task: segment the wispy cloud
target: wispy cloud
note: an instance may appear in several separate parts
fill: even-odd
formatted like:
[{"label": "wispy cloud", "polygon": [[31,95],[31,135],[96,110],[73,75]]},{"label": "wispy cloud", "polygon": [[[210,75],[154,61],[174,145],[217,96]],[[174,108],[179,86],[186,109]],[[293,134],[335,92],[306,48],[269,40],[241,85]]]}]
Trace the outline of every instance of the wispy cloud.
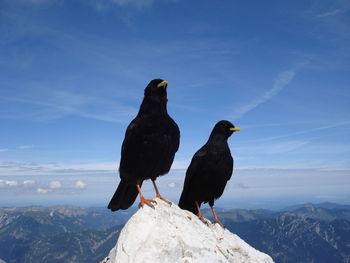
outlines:
[{"label": "wispy cloud", "polygon": [[36,192],[40,194],[46,194],[52,192],[52,189],[47,188],[43,188],[39,187],[40,188],[37,188]]},{"label": "wispy cloud", "polygon": [[0,179],[0,191],[12,191],[16,189],[19,193],[26,193],[30,192],[34,193],[35,192],[39,194],[59,193],[64,194],[72,194],[80,192],[82,190],[86,189],[87,183],[79,179],[75,181],[70,180],[65,180],[61,181],[55,180],[48,182],[42,177],[39,181],[33,180],[25,180],[21,181],[15,180],[6,180]]},{"label": "wispy cloud", "polygon": [[60,181],[51,181],[49,185],[50,189],[58,189],[62,187],[62,185]]},{"label": "wispy cloud", "polygon": [[29,149],[35,147],[32,145],[21,145],[16,148],[20,149]]},{"label": "wispy cloud", "polygon": [[24,181],[23,182],[23,186],[26,188],[31,188],[35,186],[36,185],[36,181],[32,180],[26,180]]},{"label": "wispy cloud", "polygon": [[336,1],[331,1],[332,3],[332,7],[330,7],[324,8],[323,5],[321,3],[320,7],[323,7],[323,10],[318,10],[318,14],[314,17],[318,18],[322,18],[329,17],[341,14],[349,11],[350,9],[350,2],[346,0],[334,0]]},{"label": "wispy cloud", "polygon": [[266,143],[255,144],[251,145],[242,147],[237,147],[236,146],[235,151],[240,151],[242,155],[245,152],[252,152],[255,154],[267,154],[272,155],[277,154],[286,153],[299,149],[304,146],[308,144],[310,142],[303,140],[289,140],[287,141],[282,141],[271,143],[272,142]]},{"label": "wispy cloud", "polygon": [[110,9],[111,7],[115,6],[121,8],[130,8],[138,10],[142,10],[150,7],[154,4],[155,0],[89,0],[88,3],[99,12],[102,12]]},{"label": "wispy cloud", "polygon": [[75,187],[77,189],[85,189],[87,185],[86,183],[80,180],[78,180],[77,182],[76,180]]},{"label": "wispy cloud", "polygon": [[18,182],[13,180],[1,180],[0,178],[0,188],[9,188],[16,187],[18,186]]},{"label": "wispy cloud", "polygon": [[140,8],[144,8],[149,6],[153,4],[154,1],[152,0],[111,0],[111,2],[116,4],[120,6],[130,6]]},{"label": "wispy cloud", "polygon": [[[291,133],[284,134],[280,135],[263,138],[256,140],[254,140],[255,142],[262,141],[271,141],[284,138],[293,137],[300,135],[302,135],[319,131],[330,129],[342,126],[346,126],[350,125],[350,121],[338,121],[340,122],[335,122],[328,125],[325,125],[313,128],[302,130]],[[253,140],[251,141],[252,143],[253,141]]]},{"label": "wispy cloud", "polygon": [[85,175],[92,174],[111,174],[116,173],[117,169],[117,163],[88,163],[76,164],[54,163],[44,163],[26,162],[13,161],[9,162],[0,162],[0,176],[30,175],[60,175],[64,174],[71,175],[77,175],[81,174]]},{"label": "wispy cloud", "polygon": [[237,183],[239,184],[235,184],[234,186],[241,189],[249,189],[249,187],[242,183]]},{"label": "wispy cloud", "polygon": [[67,184],[63,185],[60,181],[51,181],[49,184],[49,186],[43,187],[38,187],[36,190],[37,193],[42,194],[46,194],[58,192],[63,193],[76,193],[78,189],[79,190],[83,190],[87,187],[87,183],[86,183],[81,180],[77,180],[74,184],[75,185]]},{"label": "wispy cloud", "polygon": [[[2,96],[2,100],[8,102],[12,102],[14,106],[12,111],[7,110],[0,111],[0,118],[11,119],[21,119],[39,121],[43,121],[62,118],[66,116],[79,116],[87,118],[100,120],[104,121],[124,123],[131,119],[136,113],[136,109],[130,106],[125,105],[115,100],[89,95],[76,93],[67,91],[45,91],[47,92],[37,94],[37,96],[29,95],[28,96],[22,95],[7,97]],[[33,145],[24,145],[17,148],[22,149],[31,148]],[[22,106],[26,107],[27,111],[20,110]]]},{"label": "wispy cloud", "polygon": [[293,141],[280,142],[280,143],[273,144],[265,150],[267,154],[276,154],[289,152],[300,148],[301,147],[306,145],[309,143],[306,141],[297,141],[293,140]]},{"label": "wispy cloud", "polygon": [[237,109],[233,114],[232,119],[236,120],[240,118],[247,113],[252,110],[259,106],[261,104],[266,102],[275,96],[292,81],[296,73],[292,70],[287,70],[289,71],[284,71],[279,73],[274,82],[273,87],[262,95],[261,97],[257,98],[251,102]]},{"label": "wispy cloud", "polygon": [[177,185],[175,182],[171,182],[166,185],[170,188],[175,188]]},{"label": "wispy cloud", "polygon": [[[33,148],[35,146],[31,145],[21,145],[19,146],[18,146],[15,148],[21,150]],[[13,149],[7,148],[2,148],[1,147],[0,152],[5,152],[12,151],[15,149],[11,148]]]},{"label": "wispy cloud", "polygon": [[36,181],[32,180],[25,180],[22,182],[15,180],[4,180],[0,179],[0,188],[21,188],[30,189],[36,186]]},{"label": "wispy cloud", "polygon": [[343,9],[342,8],[338,8],[324,13],[318,14],[316,17],[318,18],[332,16],[337,14],[343,12]]},{"label": "wispy cloud", "polygon": [[[130,7],[140,9],[146,8],[152,6],[152,4],[156,1],[154,0],[90,0],[87,2],[99,11],[106,10],[109,6],[114,5],[115,5],[119,7]],[[39,6],[42,5],[53,4],[59,2],[59,0],[5,0],[5,2],[7,2],[11,4],[22,4]],[[81,0],[82,3],[86,2],[86,0]]]},{"label": "wispy cloud", "polygon": [[49,4],[57,2],[57,0],[5,0],[2,2],[13,4],[19,4],[34,5],[38,5]]},{"label": "wispy cloud", "polygon": [[44,187],[38,187],[36,190],[37,193],[44,194],[52,193],[56,192],[67,193],[76,193],[77,190],[83,190],[87,187],[87,183],[81,180],[77,180],[72,186],[71,182],[69,185],[68,183],[62,184],[62,182],[60,181],[54,180],[56,181],[51,181],[48,186]]}]

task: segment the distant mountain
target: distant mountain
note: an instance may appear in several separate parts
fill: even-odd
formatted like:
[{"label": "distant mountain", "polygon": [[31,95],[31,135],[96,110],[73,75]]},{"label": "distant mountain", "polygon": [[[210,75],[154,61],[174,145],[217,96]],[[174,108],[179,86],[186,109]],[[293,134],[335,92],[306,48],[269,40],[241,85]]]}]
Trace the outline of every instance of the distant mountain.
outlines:
[{"label": "distant mountain", "polygon": [[296,205],[290,206],[285,208],[284,210],[289,211],[293,211],[301,208],[308,207],[320,208],[331,209],[337,209],[350,210],[350,205],[346,205],[333,203],[329,202],[325,202],[316,204],[310,203],[308,203]]},{"label": "distant mountain", "polygon": [[0,258],[8,263],[23,262],[23,263],[32,262],[83,262],[90,263],[92,259],[98,259],[104,256],[109,249],[114,245],[118,237],[121,226],[125,221],[125,214],[112,213],[105,211],[100,211],[84,209],[73,207],[40,207],[8,208],[0,209]]},{"label": "distant mountain", "polygon": [[235,210],[227,212],[222,215],[223,222],[228,229],[238,235],[250,244],[261,251],[270,254],[275,262],[284,263],[308,263],[312,262],[319,263],[350,263],[350,210],[332,208],[332,209],[321,208],[308,204],[293,211],[282,212],[275,212],[259,210]]},{"label": "distant mountain", "polygon": [[[217,209],[216,213],[220,215],[220,219],[224,219],[231,220],[235,222],[244,222],[261,219],[272,218],[273,218],[277,216],[282,212],[270,211],[271,210],[253,209],[248,210],[244,209],[240,209],[226,210],[223,212],[219,212],[221,211]],[[212,217],[212,213],[210,209],[203,209],[203,213],[205,217],[211,218]]]},{"label": "distant mountain", "polygon": [[270,219],[252,220],[254,221],[236,223],[228,221],[225,221],[227,228],[234,232],[250,244],[258,249],[271,255],[275,262],[286,263],[308,263],[312,262],[323,263],[344,263],[349,262],[350,256],[350,222],[346,220],[335,220],[330,222],[324,221],[320,221],[295,214],[287,214]]},{"label": "distant mountain", "polygon": [[[314,205],[312,204],[305,204],[296,206],[288,211],[249,210],[236,209],[218,213],[220,218],[224,224],[231,232],[235,233],[254,247],[261,251],[271,255],[275,262],[282,263],[308,263],[312,262],[319,263],[350,263],[350,209],[346,209],[347,206],[328,203]],[[205,216],[212,219],[211,211],[205,210]]]},{"label": "distant mountain", "polygon": [[104,253],[114,246],[119,235],[121,226],[119,227],[115,227],[104,230],[87,230],[80,232],[73,232],[63,233],[48,237],[42,238],[31,243],[24,258],[23,262],[43,262],[47,263],[76,262],[86,263],[99,262],[106,254]]},{"label": "distant mountain", "polygon": [[88,228],[92,228],[101,229],[124,223],[134,212],[133,210],[124,211],[120,213],[112,213],[105,208],[92,208],[85,209],[76,207],[66,206],[43,207],[39,206],[33,206],[30,207],[0,208],[0,230],[5,225],[20,217],[27,217],[39,222],[44,225],[50,225],[55,224],[56,228],[64,227],[68,227],[67,231],[72,231],[70,230],[79,231]]},{"label": "distant mountain", "polygon": [[[127,219],[134,213],[136,209],[131,209],[124,211],[113,213],[104,208],[94,208],[84,209],[73,207],[61,206],[52,207],[0,208],[0,259],[8,263],[23,263],[60,262],[85,263],[97,262],[104,257],[115,244],[121,228]],[[298,206],[293,210],[283,211],[253,210],[219,210],[218,215],[227,228],[257,249],[270,255],[276,263],[350,263],[350,210],[343,206],[328,203],[315,205],[309,204]],[[204,210],[206,218],[212,217],[210,211]]]}]

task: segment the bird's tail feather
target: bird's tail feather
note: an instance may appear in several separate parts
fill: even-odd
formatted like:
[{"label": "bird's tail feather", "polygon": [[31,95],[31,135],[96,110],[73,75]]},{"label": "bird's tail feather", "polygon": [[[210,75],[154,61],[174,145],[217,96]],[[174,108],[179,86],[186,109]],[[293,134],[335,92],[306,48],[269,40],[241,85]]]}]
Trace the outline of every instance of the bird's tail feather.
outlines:
[{"label": "bird's tail feather", "polygon": [[197,214],[198,213],[196,205],[194,200],[192,200],[189,198],[188,197],[187,191],[184,189],[181,195],[179,202],[179,206],[182,210],[183,209],[187,210],[195,214]]},{"label": "bird's tail feather", "polygon": [[137,197],[138,193],[136,185],[132,184],[130,184],[125,180],[122,179],[119,184],[117,189],[114,194],[108,206],[109,209],[113,211],[118,211],[116,210],[122,209],[124,210],[129,208],[135,201]]}]

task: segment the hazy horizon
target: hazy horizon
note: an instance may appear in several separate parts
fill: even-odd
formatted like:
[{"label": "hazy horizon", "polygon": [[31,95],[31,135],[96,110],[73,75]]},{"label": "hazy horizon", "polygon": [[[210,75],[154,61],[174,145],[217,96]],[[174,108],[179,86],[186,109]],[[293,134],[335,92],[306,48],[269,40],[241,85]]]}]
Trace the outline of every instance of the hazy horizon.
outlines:
[{"label": "hazy horizon", "polygon": [[[333,175],[333,185],[329,185],[327,177],[331,175],[329,171],[314,171],[308,182],[304,180],[304,174],[297,176],[302,171],[295,171],[289,175],[280,176],[278,169],[270,169],[265,171],[266,175],[262,175],[260,170],[257,175],[253,170],[237,170],[227,185],[223,196],[215,202],[215,206],[225,208],[258,208],[275,209],[302,203],[315,203],[330,202],[342,204],[350,204],[350,194],[348,190],[348,177],[341,174]],[[39,175],[37,182],[35,176],[16,176],[16,186],[1,188],[2,194],[5,198],[0,199],[0,206],[47,205],[58,205],[63,204],[87,207],[92,206],[106,206],[119,182],[119,178],[116,174],[78,176],[64,175],[49,176],[43,180]],[[185,169],[171,170],[167,175],[157,178],[158,185],[162,194],[173,202],[177,203],[182,190]],[[148,180],[143,183],[143,194],[148,198],[154,198],[155,194],[152,183]],[[78,188],[77,182],[85,182]],[[43,189],[40,194],[37,189]],[[139,201],[137,197],[135,206]],[[30,184],[28,178],[31,178]]]}]

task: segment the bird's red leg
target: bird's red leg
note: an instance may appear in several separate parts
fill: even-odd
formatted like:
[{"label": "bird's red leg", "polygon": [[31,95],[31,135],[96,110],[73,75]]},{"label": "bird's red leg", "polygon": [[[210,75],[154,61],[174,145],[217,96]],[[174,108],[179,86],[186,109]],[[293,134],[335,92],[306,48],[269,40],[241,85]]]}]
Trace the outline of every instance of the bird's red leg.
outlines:
[{"label": "bird's red leg", "polygon": [[213,212],[214,219],[213,223],[218,223],[222,228],[226,228],[224,226],[219,220],[213,207],[214,206],[211,206],[212,214]]},{"label": "bird's red leg", "polygon": [[156,201],[155,200],[145,199],[143,195],[142,194],[141,189],[139,184],[136,184],[137,188],[138,191],[140,196],[140,200],[139,207],[143,207],[144,203],[145,204],[151,207],[152,208],[154,208],[154,205],[151,203],[156,203]]},{"label": "bird's red leg", "polygon": [[172,202],[166,199],[161,196],[155,182],[155,180],[152,180],[153,185],[156,192],[156,197],[162,200],[170,205],[172,204]]},{"label": "bird's red leg", "polygon": [[206,221],[201,212],[200,207],[197,201],[195,201],[196,206],[198,211],[197,215],[200,220],[204,223],[208,225],[207,221]]}]

